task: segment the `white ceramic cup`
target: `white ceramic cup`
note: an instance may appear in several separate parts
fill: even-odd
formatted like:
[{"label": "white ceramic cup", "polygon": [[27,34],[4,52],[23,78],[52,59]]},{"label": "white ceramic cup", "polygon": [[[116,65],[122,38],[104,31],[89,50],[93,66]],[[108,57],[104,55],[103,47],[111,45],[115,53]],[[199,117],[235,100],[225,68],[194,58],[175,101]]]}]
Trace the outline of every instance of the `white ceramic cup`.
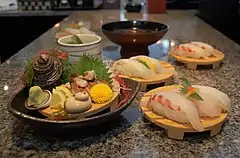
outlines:
[{"label": "white ceramic cup", "polygon": [[82,44],[70,44],[66,43],[71,40],[70,39],[72,35],[65,36],[58,39],[59,49],[61,50],[69,53],[69,56],[70,60],[74,61],[78,59],[82,54],[90,54],[95,55],[97,56],[101,54],[101,37],[97,35],[91,34],[76,34],[81,40],[84,43]]}]

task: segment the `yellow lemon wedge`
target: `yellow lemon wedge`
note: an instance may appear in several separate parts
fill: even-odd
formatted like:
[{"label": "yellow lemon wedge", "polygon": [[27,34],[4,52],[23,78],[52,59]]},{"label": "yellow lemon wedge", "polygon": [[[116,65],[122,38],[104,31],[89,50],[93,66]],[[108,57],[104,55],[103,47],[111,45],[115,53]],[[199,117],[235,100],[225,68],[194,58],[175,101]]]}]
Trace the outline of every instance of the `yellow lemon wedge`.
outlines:
[{"label": "yellow lemon wedge", "polygon": [[146,66],[154,72],[157,72],[156,66],[147,58],[143,57],[137,57],[136,60],[142,63],[148,65]]},{"label": "yellow lemon wedge", "polygon": [[65,102],[67,98],[62,91],[61,91],[54,89],[53,88],[52,94],[52,98],[50,107],[55,107],[61,105],[62,108],[64,108],[64,102]]},{"label": "yellow lemon wedge", "polygon": [[64,95],[68,98],[73,97],[73,95],[71,91],[67,88],[63,86],[59,86],[55,88],[57,89],[55,90],[62,91],[60,92],[64,93]]},{"label": "yellow lemon wedge", "polygon": [[51,105],[50,109],[51,107],[51,110],[55,109],[53,110],[61,110],[62,109],[62,105],[61,104],[57,104],[55,105]]}]

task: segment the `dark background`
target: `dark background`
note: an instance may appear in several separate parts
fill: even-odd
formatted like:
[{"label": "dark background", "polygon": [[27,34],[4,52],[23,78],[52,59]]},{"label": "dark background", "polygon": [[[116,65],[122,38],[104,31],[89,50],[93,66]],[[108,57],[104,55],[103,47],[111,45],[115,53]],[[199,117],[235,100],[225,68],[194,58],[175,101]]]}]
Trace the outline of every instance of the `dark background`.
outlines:
[{"label": "dark background", "polygon": [[[0,12],[0,21],[1,23],[0,28],[2,32],[1,45],[1,50],[0,54],[2,62],[8,58],[28,44],[39,36],[64,18],[68,16],[68,14],[64,15],[46,15],[42,16],[41,14],[34,16],[27,16],[29,15],[21,16],[1,16]],[[198,9],[198,16],[217,29],[233,40],[240,44],[240,33],[239,29],[240,27],[239,0],[168,0],[167,9]],[[15,43],[10,47],[9,43]],[[7,33],[10,32],[11,36]]]}]

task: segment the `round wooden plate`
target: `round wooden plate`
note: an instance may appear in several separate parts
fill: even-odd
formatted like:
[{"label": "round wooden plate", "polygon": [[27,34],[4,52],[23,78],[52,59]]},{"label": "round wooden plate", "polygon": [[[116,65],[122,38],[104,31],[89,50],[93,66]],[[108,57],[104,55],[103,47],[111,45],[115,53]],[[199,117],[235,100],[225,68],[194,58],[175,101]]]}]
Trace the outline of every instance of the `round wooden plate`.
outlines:
[{"label": "round wooden plate", "polygon": [[141,87],[140,90],[146,90],[146,86],[149,85],[163,83],[164,81],[165,85],[169,85],[171,83],[173,75],[173,73],[175,69],[170,63],[162,61],[159,61],[162,66],[164,67],[167,72],[168,73],[158,74],[157,73],[156,77],[149,80],[139,78],[131,77],[120,75],[118,76],[125,78],[129,78],[140,83],[141,83]]},{"label": "round wooden plate", "polygon": [[185,64],[187,68],[192,69],[197,69],[197,65],[213,65],[213,69],[217,68],[219,67],[221,62],[224,58],[224,54],[218,50],[215,49],[216,55],[217,56],[210,57],[207,59],[201,59],[203,58],[198,59],[186,57],[182,57],[175,54],[174,55],[174,51],[169,54],[178,61],[183,63]]},{"label": "round wooden plate", "polygon": [[[69,114],[69,117],[72,118],[78,117],[79,118],[81,117],[82,118],[90,116],[98,113],[110,107],[110,111],[113,112],[116,110],[116,107],[118,103],[118,99],[119,93],[115,92],[114,91],[113,96],[111,100],[107,102],[102,104],[98,104],[92,103],[92,107],[88,110],[82,113],[74,114]],[[51,109],[49,106],[48,108],[39,110],[39,112],[43,115],[47,117],[51,117],[53,113],[59,111],[55,109]]]},{"label": "round wooden plate", "polygon": [[[151,122],[165,129],[168,136],[169,137],[174,139],[178,139],[182,140],[184,136],[184,133],[189,132],[199,132],[194,130],[190,124],[181,124],[174,121],[168,119],[155,113],[149,108],[148,108],[146,104],[152,94],[154,94],[158,92],[167,92],[182,87],[179,85],[172,85],[170,86],[166,86],[154,89],[146,93],[141,100],[140,104],[140,108],[141,110],[144,114],[145,118],[149,120]],[[218,134],[220,132],[222,125],[228,114],[226,113],[222,113],[220,117],[211,118],[201,119],[201,121],[205,129],[204,131],[211,131],[211,136]]]}]

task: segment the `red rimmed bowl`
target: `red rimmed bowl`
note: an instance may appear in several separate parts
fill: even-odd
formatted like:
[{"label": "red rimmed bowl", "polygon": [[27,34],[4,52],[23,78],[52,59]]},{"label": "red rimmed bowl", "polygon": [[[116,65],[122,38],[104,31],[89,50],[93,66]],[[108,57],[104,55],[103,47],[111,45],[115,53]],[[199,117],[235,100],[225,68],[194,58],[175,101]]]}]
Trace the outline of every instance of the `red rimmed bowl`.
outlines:
[{"label": "red rimmed bowl", "polygon": [[102,31],[110,41],[121,46],[121,54],[122,58],[129,58],[133,56],[140,55],[149,55],[149,53],[148,46],[155,43],[161,39],[167,32],[169,28],[169,26],[165,24],[155,22],[147,21],[138,21],[134,20],[132,21],[123,21],[108,23],[103,25],[102,27]]}]

